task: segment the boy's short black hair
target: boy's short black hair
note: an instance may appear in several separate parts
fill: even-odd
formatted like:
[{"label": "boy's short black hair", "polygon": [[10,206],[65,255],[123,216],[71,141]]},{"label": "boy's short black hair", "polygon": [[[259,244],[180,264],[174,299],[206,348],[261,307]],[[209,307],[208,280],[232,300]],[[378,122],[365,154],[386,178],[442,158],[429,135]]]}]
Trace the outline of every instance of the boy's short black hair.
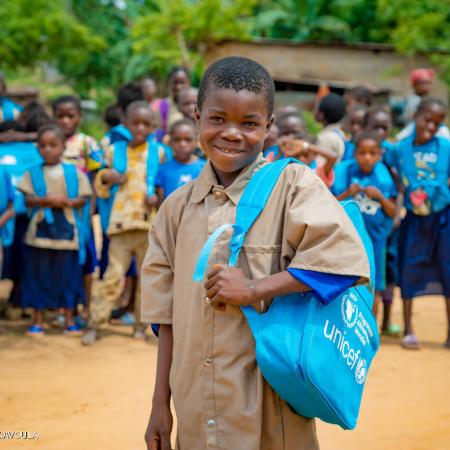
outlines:
[{"label": "boy's short black hair", "polygon": [[[376,142],[377,142],[379,148],[381,140],[379,134],[372,130],[364,130],[357,134],[355,141],[355,152],[356,152],[360,143],[365,140],[372,140]],[[380,150],[381,152],[381,147]]]},{"label": "boy's short black hair", "polygon": [[323,97],[320,102],[318,109],[323,115],[326,124],[336,123],[342,120],[346,113],[346,104],[343,98],[339,95],[335,93],[330,93]]},{"label": "boy's short black hair", "polygon": [[39,140],[43,134],[50,131],[54,133],[64,142],[66,141],[66,137],[64,131],[61,126],[60,127],[57,123],[51,122],[48,123],[40,127],[38,131],[37,139],[39,142]]},{"label": "boy's short black hair", "polygon": [[185,118],[178,120],[171,125],[168,132],[171,137],[177,128],[181,126],[186,125],[190,127],[195,131],[195,122],[188,118]]},{"label": "boy's short black hair", "polygon": [[104,115],[104,120],[109,127],[114,127],[120,124],[121,122],[121,111],[118,105],[117,104],[113,104],[108,106],[105,110]]},{"label": "boy's short black hair", "polygon": [[184,72],[188,78],[190,78],[190,74],[189,70],[186,67],[179,65],[175,66],[173,66],[170,71],[168,77],[169,81],[176,73],[180,72]]},{"label": "boy's short black hair", "polygon": [[136,101],[144,101],[144,95],[141,83],[134,82],[130,82],[123,85],[119,88],[117,95],[117,103],[123,112],[125,112],[128,106],[132,103]]},{"label": "boy's short black hair", "polygon": [[279,128],[284,123],[290,118],[293,117],[304,123],[304,121],[303,117],[300,112],[297,112],[289,111],[276,115],[275,122]]},{"label": "boy's short black hair", "polygon": [[380,113],[386,114],[392,122],[391,113],[391,111],[387,105],[384,106],[374,106],[370,108],[367,109],[365,116],[364,122],[366,127],[376,115]]},{"label": "boy's short black hair", "polygon": [[138,109],[144,109],[148,111],[151,115],[153,120],[153,113],[149,105],[146,101],[140,100],[130,103],[127,107],[125,113],[125,117],[127,117],[134,111]]},{"label": "boy's short black hair", "polygon": [[274,83],[268,71],[260,64],[248,58],[235,56],[221,59],[209,66],[204,75],[200,84],[198,96],[198,108],[201,110],[209,89],[212,87],[228,89],[232,89],[237,92],[245,90],[264,95],[268,112],[268,117],[271,117],[273,113],[275,89]]},{"label": "boy's short black hair", "polygon": [[356,86],[347,90],[346,91],[346,95],[349,96],[355,100],[359,103],[366,105],[368,107],[370,107],[372,103],[372,92],[367,88],[363,86]]},{"label": "boy's short black hair", "polygon": [[442,100],[438,98],[432,97],[425,97],[420,103],[417,109],[416,114],[416,115],[423,112],[427,109],[435,105],[439,106],[447,112],[448,108],[448,105]]},{"label": "boy's short black hair", "polygon": [[59,96],[56,100],[53,101],[52,105],[52,109],[54,114],[56,113],[59,106],[63,104],[69,103],[75,106],[75,107],[80,114],[82,111],[80,99],[78,97],[70,95]]},{"label": "boy's short black hair", "polygon": [[24,119],[23,124],[25,132],[38,132],[39,128],[51,121],[51,119],[47,113],[43,105],[39,102],[35,101],[32,101],[26,105],[21,115]]}]

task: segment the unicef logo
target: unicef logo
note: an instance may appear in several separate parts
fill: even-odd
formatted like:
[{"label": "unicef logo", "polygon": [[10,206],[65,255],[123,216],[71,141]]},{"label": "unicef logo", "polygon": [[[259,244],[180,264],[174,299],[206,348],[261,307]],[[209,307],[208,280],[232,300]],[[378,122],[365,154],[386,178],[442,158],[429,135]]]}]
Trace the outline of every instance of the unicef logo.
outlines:
[{"label": "unicef logo", "polygon": [[355,371],[355,378],[358,384],[363,384],[366,378],[367,374],[367,363],[365,359],[360,359],[357,364]]},{"label": "unicef logo", "polygon": [[358,316],[358,312],[357,299],[353,292],[348,294],[344,295],[341,305],[342,316],[345,323],[350,329],[356,324]]}]

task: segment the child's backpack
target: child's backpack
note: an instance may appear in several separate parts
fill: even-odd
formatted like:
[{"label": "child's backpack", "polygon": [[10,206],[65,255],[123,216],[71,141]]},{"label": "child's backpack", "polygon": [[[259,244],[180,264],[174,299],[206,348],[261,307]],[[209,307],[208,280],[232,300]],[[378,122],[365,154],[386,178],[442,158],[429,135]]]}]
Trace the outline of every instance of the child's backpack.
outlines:
[{"label": "child's backpack", "polygon": [[[159,167],[159,144],[148,141],[148,151],[146,177],[147,187],[146,195],[151,197],[155,192],[155,180]],[[115,196],[119,189],[120,185],[116,184],[110,186],[110,194],[108,198],[97,198],[97,205],[100,216],[101,227],[104,234],[107,231],[109,224],[112,207],[114,203]],[[114,147],[112,168],[121,174],[125,174],[127,170],[127,152],[128,142],[122,140],[115,143]]]},{"label": "child's backpack", "polygon": [[14,115],[16,111],[22,112],[23,108],[22,107],[6,97],[1,97],[0,100],[0,104],[2,109],[2,113],[3,121],[13,121],[15,120]]},{"label": "child's backpack", "polygon": [[[402,151],[400,157],[403,161],[403,175],[409,185],[409,193],[422,189],[426,194],[426,198],[431,206],[431,212],[439,212],[450,204],[450,189],[448,185],[448,169],[450,162],[450,142],[445,138],[438,136],[432,137],[436,147],[436,162],[434,166],[434,173],[426,173],[430,170],[425,167],[421,168],[417,167],[414,156],[414,146],[413,141],[416,133],[399,142],[402,147]],[[416,213],[420,215],[420,211],[413,211]]]},{"label": "child's backpack", "polygon": [[[367,187],[369,182],[367,178],[358,177],[359,171],[358,162],[354,159],[350,159],[341,162],[334,167],[334,177],[335,181],[331,189],[334,195],[338,195],[346,191],[351,184],[356,183],[363,187]],[[391,234],[393,227],[393,219],[385,214],[371,214],[371,210],[365,212],[363,208],[363,214],[369,229],[377,230],[387,238]],[[379,160],[375,165],[373,171],[378,183],[378,187],[381,191],[384,197],[389,198],[391,194],[394,183],[393,179],[386,165]],[[370,205],[374,201],[370,201],[366,208],[374,210]]]},{"label": "child's backpack", "polygon": [[[75,223],[77,230],[79,245],[78,255],[80,265],[84,264],[86,260],[86,246],[89,239],[91,229],[90,222],[90,201],[86,201],[85,205],[81,209],[81,214],[78,208],[73,208]],[[63,168],[67,194],[70,199],[76,199],[79,195],[79,191],[77,169],[75,165],[63,163]],[[47,190],[43,172],[43,166],[41,164],[30,167],[29,171],[34,191],[38,197],[45,197],[47,194]],[[44,208],[44,220],[50,224],[54,222],[53,213],[51,208]],[[34,208],[32,215],[36,213],[38,208]]]},{"label": "child's backpack", "polygon": [[[10,199],[8,197],[7,185],[11,183],[8,179],[9,175],[8,175],[7,171],[0,166],[0,215],[4,213],[8,208]],[[11,245],[13,241],[14,237],[14,228],[15,222],[13,217],[12,219],[8,220],[0,230],[0,246],[7,247]]]},{"label": "child's backpack", "polygon": [[[372,313],[373,299],[373,290],[371,285],[351,287],[326,306],[312,293],[298,293],[275,298],[267,312],[259,314],[251,306],[241,307],[256,341],[256,359],[263,376],[281,398],[287,402],[298,414],[307,417],[317,417],[326,422],[340,425],[343,429],[354,429],[357,420],[364,386],[370,365],[379,345],[377,324]],[[238,204],[235,224],[222,225],[209,237],[199,256],[193,279],[199,281],[203,280],[209,255],[218,236],[225,230],[232,227],[234,232],[230,242],[230,266],[236,265],[246,234],[263,209],[282,170],[290,163],[299,163],[295,159],[289,158],[266,165],[251,178]],[[374,262],[372,245],[358,207],[355,202],[345,202],[343,206],[358,231],[367,253],[371,270],[370,281],[374,280]]]}]

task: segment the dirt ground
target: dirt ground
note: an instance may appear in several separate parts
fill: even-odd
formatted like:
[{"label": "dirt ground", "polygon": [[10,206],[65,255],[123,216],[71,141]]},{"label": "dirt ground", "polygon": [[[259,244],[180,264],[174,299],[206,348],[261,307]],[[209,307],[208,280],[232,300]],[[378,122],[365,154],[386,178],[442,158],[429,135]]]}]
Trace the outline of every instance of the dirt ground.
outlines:
[{"label": "dirt ground", "polygon": [[[64,337],[55,329],[39,340],[23,336],[27,323],[2,321],[0,327],[3,332],[0,336],[0,438],[5,431],[26,431],[31,438],[36,431],[39,438],[24,440],[0,440],[0,449],[92,450],[134,450],[145,449],[143,437],[148,417],[155,370],[156,342],[153,338],[146,342],[137,342],[130,339],[130,329],[123,327],[109,327],[104,338],[91,348],[82,348],[78,338]],[[401,350],[396,339],[384,339],[368,377],[359,422],[355,431],[344,431],[335,426],[318,423],[319,438],[322,450],[392,450],[446,450],[450,448],[450,352],[442,347],[446,329],[443,299],[430,297],[418,300],[415,309],[416,330],[423,343],[422,350],[415,352]],[[397,298],[395,306],[395,320],[400,324],[400,303]]]}]

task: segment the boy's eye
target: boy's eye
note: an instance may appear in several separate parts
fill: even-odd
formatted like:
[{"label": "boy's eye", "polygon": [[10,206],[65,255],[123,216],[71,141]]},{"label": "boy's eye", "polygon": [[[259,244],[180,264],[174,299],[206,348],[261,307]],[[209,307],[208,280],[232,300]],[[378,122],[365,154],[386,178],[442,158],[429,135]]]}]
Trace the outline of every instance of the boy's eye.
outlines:
[{"label": "boy's eye", "polygon": [[249,127],[254,127],[259,125],[255,122],[251,121],[247,121],[243,123],[243,125]]},{"label": "boy's eye", "polygon": [[222,117],[218,116],[212,116],[211,115],[210,120],[216,123],[223,123],[224,119]]}]

